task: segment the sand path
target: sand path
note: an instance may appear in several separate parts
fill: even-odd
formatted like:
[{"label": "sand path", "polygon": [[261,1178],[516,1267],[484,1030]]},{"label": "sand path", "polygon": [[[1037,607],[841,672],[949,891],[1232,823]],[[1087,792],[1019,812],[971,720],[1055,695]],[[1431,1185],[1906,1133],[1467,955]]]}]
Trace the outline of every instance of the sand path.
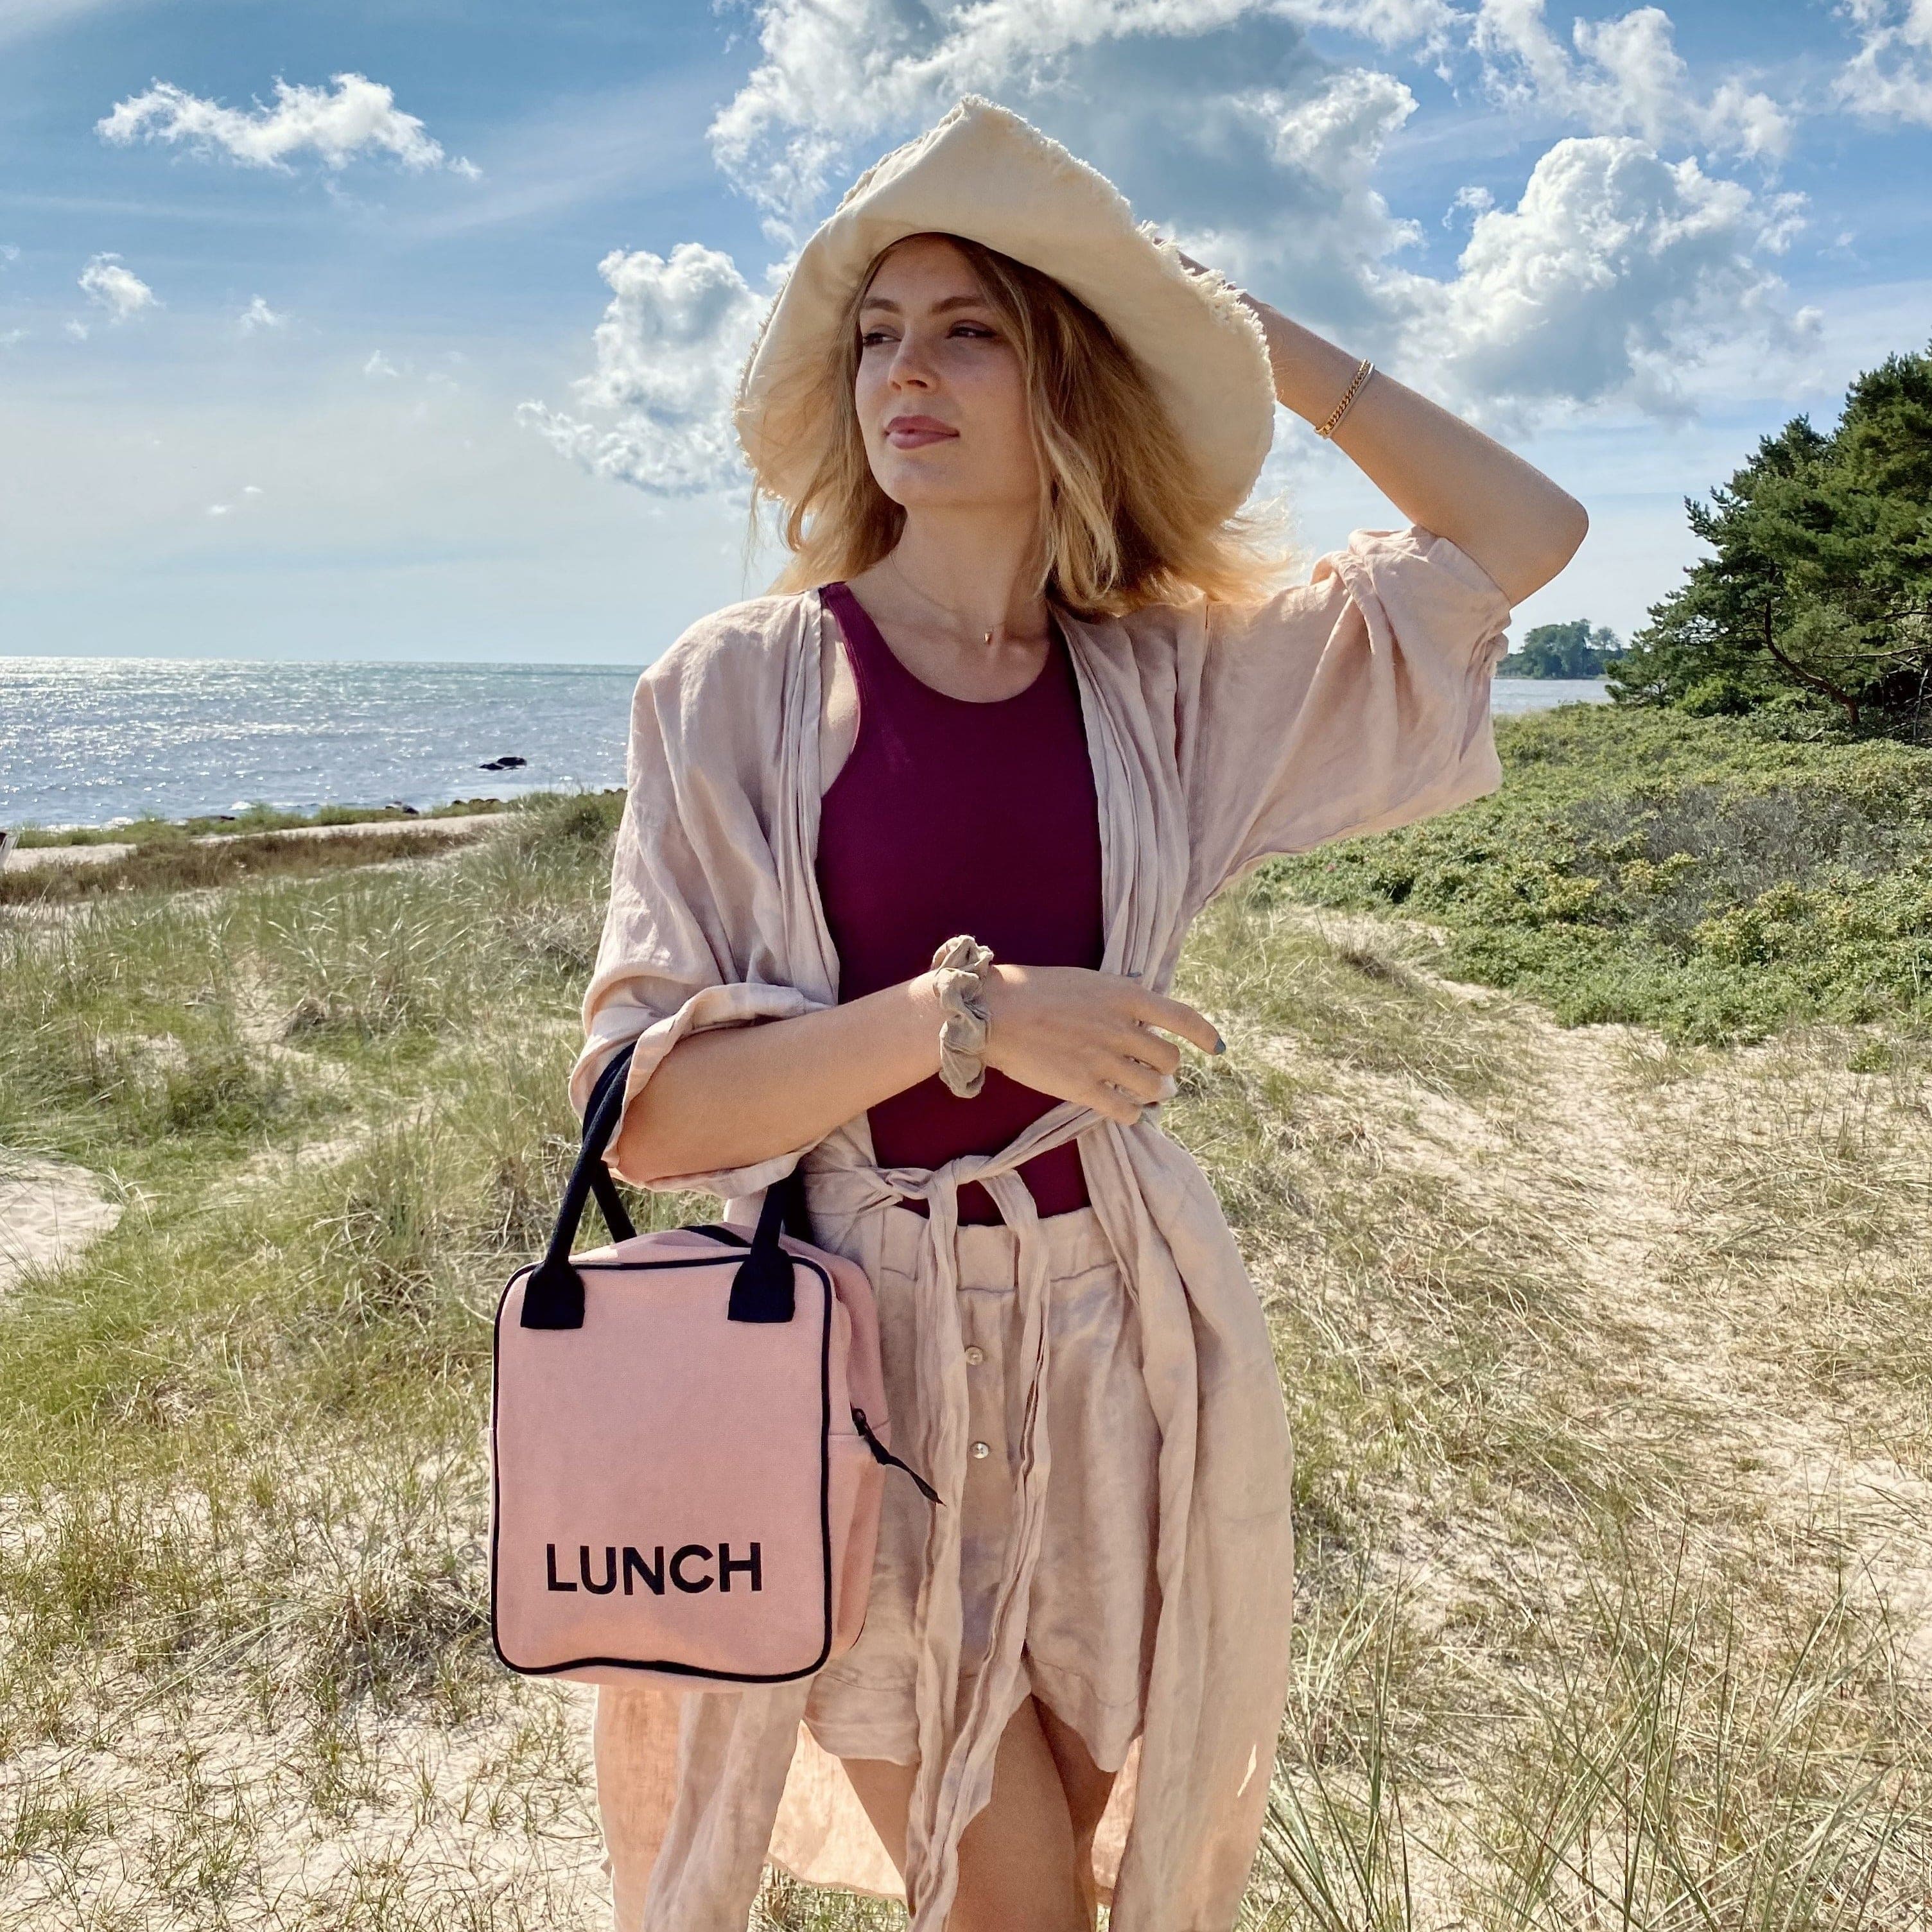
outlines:
[{"label": "sand path", "polygon": [[122,1210],[121,1204],[103,1197],[95,1178],[86,1170],[71,1165],[0,1150],[0,1292],[10,1288],[28,1270],[57,1268],[79,1252],[88,1242],[116,1225]]}]

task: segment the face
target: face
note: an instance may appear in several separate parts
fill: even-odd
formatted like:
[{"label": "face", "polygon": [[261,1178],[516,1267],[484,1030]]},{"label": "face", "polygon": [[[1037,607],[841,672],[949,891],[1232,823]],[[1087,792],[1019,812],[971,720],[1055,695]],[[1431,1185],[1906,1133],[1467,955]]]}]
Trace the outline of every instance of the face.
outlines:
[{"label": "face", "polygon": [[1009,328],[986,301],[970,262],[954,244],[938,236],[911,236],[891,249],[877,268],[860,313],[860,352],[854,398],[872,473],[885,495],[904,508],[1032,508],[1038,503],[1038,464],[1033,448],[1020,356]]}]

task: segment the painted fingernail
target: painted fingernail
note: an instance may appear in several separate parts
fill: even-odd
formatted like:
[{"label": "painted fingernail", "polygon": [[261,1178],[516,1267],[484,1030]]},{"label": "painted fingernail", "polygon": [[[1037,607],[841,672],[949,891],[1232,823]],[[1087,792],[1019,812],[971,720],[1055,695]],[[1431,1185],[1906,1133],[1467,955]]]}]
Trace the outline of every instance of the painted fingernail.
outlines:
[{"label": "painted fingernail", "polygon": [[1214,1050],[1216,1054],[1222,1054],[1226,1051],[1226,1041],[1217,1034],[1216,1038]]}]

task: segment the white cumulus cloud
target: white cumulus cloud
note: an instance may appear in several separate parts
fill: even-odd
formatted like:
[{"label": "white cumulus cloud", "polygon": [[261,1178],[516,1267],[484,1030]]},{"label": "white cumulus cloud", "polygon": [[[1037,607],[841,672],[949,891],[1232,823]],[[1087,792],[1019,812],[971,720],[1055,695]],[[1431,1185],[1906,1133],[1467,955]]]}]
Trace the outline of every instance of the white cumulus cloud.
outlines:
[{"label": "white cumulus cloud", "polygon": [[1932,128],[1932,0],[1844,0],[1837,10],[1852,23],[1858,37],[1858,50],[1836,78],[1833,92],[1839,103],[1862,116],[1876,120],[1900,120]]},{"label": "white cumulus cloud", "polygon": [[363,374],[367,376],[374,378],[399,378],[400,372],[382,350],[378,350],[373,352],[363,367]]},{"label": "white cumulus cloud", "polygon": [[98,254],[91,258],[78,278],[78,284],[91,300],[108,310],[112,322],[122,322],[146,309],[159,304],[151,287],[123,265],[118,254]]},{"label": "white cumulus cloud", "polygon": [[711,151],[725,175],[770,212],[776,235],[795,231],[821,198],[854,143],[866,145],[879,130],[930,122],[962,93],[998,93],[1016,82],[1066,93],[1095,58],[1135,44],[1156,60],[1181,56],[1184,45],[1288,11],[1262,0],[851,0],[830,7],[814,0],[762,0],[758,10],[762,61],[710,126]]},{"label": "white cumulus cloud", "polygon": [[[1307,24],[1342,25],[1346,10],[1332,0],[762,0],[758,11],[762,58],[709,130],[714,157],[728,179],[767,213],[767,231],[782,249],[800,241],[859,168],[973,91],[1007,103],[1099,168],[1188,250],[1233,274],[1294,287],[1306,307],[1333,320],[1364,317],[1364,266],[1419,238],[1414,224],[1394,218],[1372,179],[1384,148],[1416,110],[1416,99],[1400,78],[1370,66],[1339,64],[1312,46]],[[1370,8],[1354,27],[1396,38],[1439,38],[1457,17],[1446,5],[1414,4]]]},{"label": "white cumulus cloud", "polygon": [[[1135,129],[1162,103],[1212,112],[1219,96],[1307,92],[1329,64],[1307,51],[1300,20],[1346,26],[1393,40],[1439,34],[1455,17],[1447,5],[1394,0],[1352,9],[1330,0],[761,0],[757,9],[762,59],[708,130],[714,156],[728,177],[767,210],[779,238],[797,233],[856,149],[876,147],[878,133],[926,125],[964,92],[1006,98],[1030,116],[1046,102],[1086,109],[1087,133],[1111,130],[1112,146],[1130,146]],[[1213,130],[1197,128],[1197,147],[1211,146]]]},{"label": "white cumulus cloud", "polygon": [[1595,136],[1560,141],[1538,160],[1517,207],[1480,213],[1450,284],[1415,275],[1392,275],[1386,286],[1391,302],[1405,309],[1403,345],[1462,405],[1500,423],[1528,421],[1544,406],[1628,403],[1666,418],[1694,413],[1694,394],[1682,379],[1702,360],[1742,340],[1787,351],[1799,349],[1816,323],[1810,311],[1787,318],[1780,304],[1784,286],[1764,258],[1781,252],[1802,215],[1799,196],[1756,195],[1738,182],[1706,175],[1694,158],[1671,164],[1633,136]]},{"label": "white cumulus cloud", "polygon": [[103,140],[124,146],[140,138],[184,143],[202,154],[221,153],[245,164],[287,171],[290,158],[311,153],[332,170],[340,170],[358,154],[386,154],[412,171],[443,168],[473,178],[481,172],[465,159],[450,159],[420,119],[396,107],[392,89],[357,73],[332,75],[328,88],[291,85],[277,78],[274,105],[245,111],[194,95],[172,83],[157,81],[144,92],[122,100],[94,124]]},{"label": "white cumulus cloud", "polygon": [[285,326],[289,319],[286,312],[275,312],[264,298],[257,294],[237,319],[237,327],[243,334],[251,334],[260,328],[278,328]]},{"label": "white cumulus cloud", "polygon": [[1282,0],[1277,10],[1306,24],[1346,32],[1370,39],[1384,48],[1409,47],[1426,52],[1438,52],[1463,25],[1463,18],[1447,0]]},{"label": "white cumulus cloud", "polygon": [[1544,0],[1481,0],[1472,33],[1491,92],[1508,106],[1531,105],[1580,121],[1592,133],[1635,132],[1654,146],[1685,140],[1707,152],[1777,158],[1787,149],[1791,129],[1786,109],[1738,76],[1728,76],[1701,98],[1675,45],[1672,22],[1662,8],[1644,5],[1612,20],[1576,19],[1573,25],[1574,56],[1555,36],[1544,17]]},{"label": "white cumulus cloud", "polygon": [[572,385],[582,415],[565,413],[532,400],[518,406],[518,418],[593,473],[665,494],[687,494],[727,488],[742,473],[737,442],[730,421],[730,403],[763,307],[728,255],[687,242],[663,258],[646,250],[610,252],[598,265],[614,296],[594,333],[595,370]]}]

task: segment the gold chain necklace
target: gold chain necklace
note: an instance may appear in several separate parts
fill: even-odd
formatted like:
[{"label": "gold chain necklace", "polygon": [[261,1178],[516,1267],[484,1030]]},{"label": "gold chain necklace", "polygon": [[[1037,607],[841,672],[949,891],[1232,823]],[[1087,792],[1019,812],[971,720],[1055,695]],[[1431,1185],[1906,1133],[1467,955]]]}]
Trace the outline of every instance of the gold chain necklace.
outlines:
[{"label": "gold chain necklace", "polygon": [[[956,622],[955,614],[914,584],[898,562],[896,550],[889,553],[885,560],[892,567],[902,584],[930,608]],[[990,648],[993,641],[995,630],[988,628],[982,634],[981,642],[983,646]]]}]

